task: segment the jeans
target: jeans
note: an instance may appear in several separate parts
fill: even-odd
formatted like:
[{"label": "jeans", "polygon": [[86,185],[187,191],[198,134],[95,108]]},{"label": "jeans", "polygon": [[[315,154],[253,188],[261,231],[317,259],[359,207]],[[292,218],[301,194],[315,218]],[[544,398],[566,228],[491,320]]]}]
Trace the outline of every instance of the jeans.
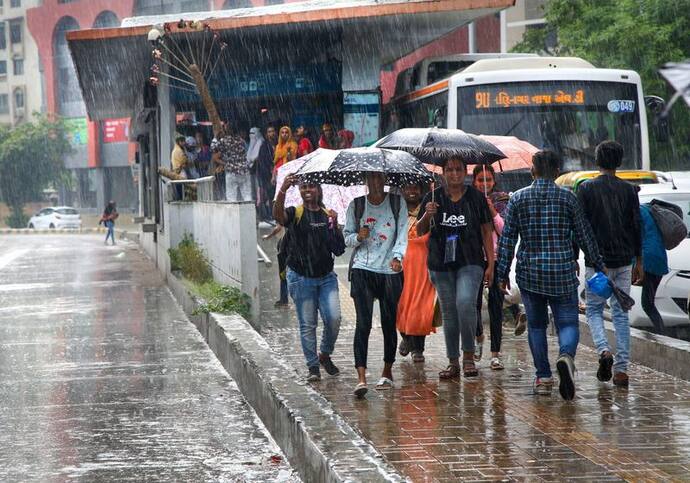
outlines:
[{"label": "jeans", "polygon": [[524,304],[528,322],[528,340],[536,371],[536,376],[540,378],[552,377],[548,356],[548,350],[546,330],[548,323],[548,306],[550,306],[554,317],[554,322],[558,333],[559,349],[559,355],[566,354],[574,358],[579,340],[578,301],[577,288],[567,295],[552,296],[535,293],[521,288],[522,299]]},{"label": "jeans", "polygon": [[110,238],[111,238],[113,244],[115,244],[114,231],[115,222],[111,220],[107,220],[103,223],[107,229],[107,235],[106,233],[105,243],[107,243],[109,237]]},{"label": "jeans", "polygon": [[477,293],[482,282],[484,271],[483,266],[469,265],[454,271],[430,271],[430,278],[437,291],[443,323],[443,329],[446,347],[446,352],[449,359],[459,359],[459,342],[462,338],[462,352],[474,353],[477,321],[476,301]]},{"label": "jeans", "polygon": [[641,301],[643,310],[648,316],[654,327],[655,333],[663,334],[664,330],[664,325],[663,320],[655,304],[655,298],[658,287],[663,277],[663,276],[651,274],[645,271],[642,288],[642,299]]},{"label": "jeans", "polygon": [[244,174],[237,174],[226,172],[225,175],[226,201],[236,202],[245,201],[252,201],[252,181],[251,174],[248,173]]},{"label": "jeans", "polygon": [[[615,372],[626,372],[629,361],[630,341],[630,329],[628,313],[623,310],[615,297],[611,296],[609,300],[616,341],[616,354],[613,368]],[[604,327],[603,312],[607,300],[595,294],[587,286],[586,293],[586,315],[593,341],[599,354],[605,351],[611,351]],[[607,268],[607,276],[619,289],[627,294],[630,293],[632,273],[632,265],[616,268]],[[595,274],[595,269],[587,266],[586,279],[590,278]]]},{"label": "jeans", "polygon": [[396,327],[397,309],[403,286],[403,273],[383,274],[361,269],[353,269],[351,276],[351,295],[354,301],[356,312],[356,327],[353,345],[355,362],[355,367],[367,367],[368,341],[372,325],[373,309],[374,300],[378,298],[381,315],[381,326],[383,334],[384,350],[384,362],[392,364],[395,360],[395,355],[397,347],[397,332]]},{"label": "jeans", "polygon": [[[488,308],[490,323],[491,352],[496,353],[500,352],[502,339],[503,307],[504,295],[500,288],[498,279],[495,277],[493,283],[488,292]],[[480,284],[477,300],[477,330],[476,335],[479,336],[483,335],[483,323],[481,317],[481,311],[483,303],[483,297],[484,285]]]},{"label": "jeans", "polygon": [[322,334],[320,352],[325,355],[332,355],[339,331],[341,319],[339,300],[338,282],[336,274],[332,272],[322,278],[312,278],[304,277],[288,268],[287,275],[288,290],[295,304],[299,324],[301,344],[306,361],[307,367],[319,367],[319,358],[317,352],[316,330],[318,319],[317,311],[321,315],[324,325]]}]

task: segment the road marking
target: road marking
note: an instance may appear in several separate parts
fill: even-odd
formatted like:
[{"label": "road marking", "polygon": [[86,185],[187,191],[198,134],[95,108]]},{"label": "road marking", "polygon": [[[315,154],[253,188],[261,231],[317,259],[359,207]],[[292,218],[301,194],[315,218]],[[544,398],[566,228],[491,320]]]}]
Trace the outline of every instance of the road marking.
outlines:
[{"label": "road marking", "polygon": [[21,257],[29,251],[29,249],[18,249],[20,250],[15,250],[0,256],[0,269],[4,268],[12,262],[17,259]]}]

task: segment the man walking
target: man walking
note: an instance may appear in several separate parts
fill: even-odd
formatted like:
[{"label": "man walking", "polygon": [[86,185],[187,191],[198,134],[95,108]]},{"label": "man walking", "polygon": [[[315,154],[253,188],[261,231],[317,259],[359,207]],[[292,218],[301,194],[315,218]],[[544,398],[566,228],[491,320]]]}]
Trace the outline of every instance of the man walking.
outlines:
[{"label": "man walking", "polygon": [[[639,201],[634,186],[616,177],[616,169],[621,165],[624,153],[622,145],[614,141],[604,141],[598,145],[595,151],[595,159],[600,171],[599,176],[582,184],[578,189],[577,196],[585,216],[592,227],[606,267],[608,277],[623,293],[630,294],[631,283],[639,283],[643,280],[640,210]],[[606,301],[586,287],[586,314],[591,334],[599,355],[598,379],[605,382],[611,380],[613,367],[613,382],[616,386],[627,387],[629,382],[627,368],[629,360],[630,338],[629,316],[614,296],[609,299],[616,340],[616,357],[615,364],[604,327],[603,312]],[[585,257],[587,279],[594,275],[595,267],[591,258]],[[633,270],[633,258],[636,262]]]},{"label": "man walking", "polygon": [[243,201],[252,201],[252,183],[245,142],[242,138],[233,134],[230,127],[226,124],[223,129],[218,138],[214,138],[211,144],[211,148],[214,163],[224,165],[225,173],[225,178],[226,200],[234,202]]},{"label": "man walking", "polygon": [[582,247],[598,269],[603,270],[603,264],[591,228],[585,218],[574,194],[557,186],[554,181],[559,174],[561,158],[552,151],[541,151],[534,154],[532,173],[535,181],[529,186],[516,192],[509,201],[504,218],[505,223],[499,243],[499,254],[496,275],[500,280],[504,289],[509,287],[509,272],[518,238],[521,238],[517,256],[516,277],[526,311],[528,323],[528,339],[536,370],[534,389],[536,394],[549,395],[554,385],[548,357],[546,330],[548,322],[548,307],[550,306],[558,333],[559,355],[556,365],[559,376],[559,391],[564,400],[572,400],[575,396],[574,373],[574,359],[579,339],[578,304],[575,248],[571,245],[573,238]]}]

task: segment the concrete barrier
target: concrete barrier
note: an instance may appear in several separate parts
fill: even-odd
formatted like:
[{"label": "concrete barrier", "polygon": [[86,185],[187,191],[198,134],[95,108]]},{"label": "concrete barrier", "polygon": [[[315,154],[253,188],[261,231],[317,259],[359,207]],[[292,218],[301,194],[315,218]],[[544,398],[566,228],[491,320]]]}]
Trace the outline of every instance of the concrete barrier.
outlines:
[{"label": "concrete barrier", "polygon": [[205,314],[193,315],[198,302],[186,289],[180,280],[172,275],[168,277],[168,284],[176,298],[251,405],[305,482],[379,481],[400,482],[405,480],[384,460],[382,455],[333,410],[331,404],[309,385],[297,383],[294,377],[285,377],[287,373],[294,373],[294,369],[282,357],[272,350],[264,339],[247,321],[236,315]]}]

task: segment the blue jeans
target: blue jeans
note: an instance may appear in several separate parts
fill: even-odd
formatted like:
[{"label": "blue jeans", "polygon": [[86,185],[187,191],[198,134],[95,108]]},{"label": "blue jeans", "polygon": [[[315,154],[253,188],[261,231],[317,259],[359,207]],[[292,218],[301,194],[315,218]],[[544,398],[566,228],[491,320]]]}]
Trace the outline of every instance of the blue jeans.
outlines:
[{"label": "blue jeans", "polygon": [[476,265],[469,265],[454,271],[430,271],[430,278],[437,291],[442,317],[447,356],[450,360],[459,358],[459,342],[461,337],[463,352],[475,353],[475,339],[477,324],[477,312],[476,308],[477,294],[484,275],[484,268]]},{"label": "blue jeans", "polygon": [[552,296],[535,293],[521,288],[522,299],[524,304],[528,323],[528,341],[533,358],[537,377],[544,378],[552,376],[548,355],[548,350],[546,330],[548,323],[548,308],[550,305],[554,318],[554,322],[558,333],[559,349],[559,355],[566,354],[574,358],[579,340],[578,302],[577,289],[566,295]]},{"label": "blue jeans", "polygon": [[288,268],[287,273],[288,290],[295,304],[299,325],[302,348],[308,367],[319,367],[319,361],[317,350],[316,331],[319,312],[324,324],[322,335],[320,352],[325,355],[331,355],[338,336],[341,319],[339,300],[338,280],[336,274],[332,272],[321,278],[308,278],[301,275]]},{"label": "blue jeans", "polygon": [[[628,313],[622,309],[616,298],[612,296],[608,301],[611,309],[612,320],[615,332],[616,346],[615,362],[613,368],[615,372],[626,372],[629,361],[630,345],[630,327]],[[604,327],[603,311],[607,300],[593,293],[586,287],[586,315],[593,341],[599,354],[605,351],[611,351]],[[619,289],[627,294],[630,293],[632,274],[632,265],[616,268],[607,268],[607,276]],[[594,275],[595,269],[587,266],[586,276],[587,280]]]},{"label": "blue jeans", "polygon": [[105,240],[105,244],[106,242],[107,244],[108,238],[111,238],[113,244],[115,244],[114,233],[114,225],[115,225],[114,221],[110,220],[106,220],[104,223],[106,228],[107,228],[107,232]]}]

